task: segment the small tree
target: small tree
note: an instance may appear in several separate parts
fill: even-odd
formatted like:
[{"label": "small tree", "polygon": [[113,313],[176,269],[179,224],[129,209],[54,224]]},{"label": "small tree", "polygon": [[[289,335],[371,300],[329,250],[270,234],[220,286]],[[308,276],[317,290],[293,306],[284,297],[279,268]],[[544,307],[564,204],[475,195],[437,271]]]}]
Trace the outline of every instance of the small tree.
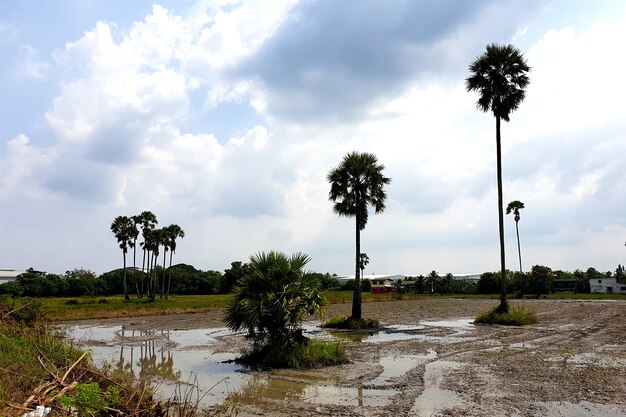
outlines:
[{"label": "small tree", "polygon": [[538,299],[542,294],[548,294],[551,290],[552,284],[554,277],[551,268],[544,266],[538,265],[534,265],[531,270],[528,277],[528,288],[530,293],[535,293]]},{"label": "small tree", "polygon": [[254,343],[256,351],[262,351],[269,355],[298,344],[304,344],[308,340],[302,335],[301,323],[303,316],[313,314],[323,308],[324,302],[317,276],[304,272],[304,267],[311,259],[305,254],[297,253],[288,258],[284,253],[272,251],[268,253],[263,252],[250,257],[250,273],[242,277],[241,281],[234,287],[234,294],[227,307],[225,319],[227,326],[234,331],[245,329]]}]

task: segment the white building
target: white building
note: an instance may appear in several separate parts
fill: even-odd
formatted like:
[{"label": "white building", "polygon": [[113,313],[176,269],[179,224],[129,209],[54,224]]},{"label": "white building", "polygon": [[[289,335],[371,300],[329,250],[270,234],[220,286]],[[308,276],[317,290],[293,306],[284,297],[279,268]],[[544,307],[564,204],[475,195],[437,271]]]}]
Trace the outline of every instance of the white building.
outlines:
[{"label": "white building", "polygon": [[21,274],[25,273],[27,271],[12,269],[0,269],[0,284],[2,284],[8,282],[13,281]]},{"label": "white building", "polygon": [[589,281],[591,293],[604,293],[608,294],[613,293],[622,294],[626,294],[626,283],[618,283],[616,278],[610,278],[606,278],[590,279]]}]

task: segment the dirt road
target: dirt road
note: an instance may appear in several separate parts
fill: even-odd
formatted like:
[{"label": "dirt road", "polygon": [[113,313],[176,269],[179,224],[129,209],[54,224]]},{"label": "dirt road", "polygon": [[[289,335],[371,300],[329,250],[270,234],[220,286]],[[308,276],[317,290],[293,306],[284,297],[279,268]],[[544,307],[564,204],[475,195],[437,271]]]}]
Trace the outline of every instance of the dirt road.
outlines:
[{"label": "dirt road", "polygon": [[[257,382],[231,396],[229,412],[236,411],[237,415],[314,416],[571,416],[626,417],[626,301],[534,300],[512,301],[513,306],[520,305],[537,313],[539,324],[519,328],[470,324],[471,318],[497,304],[494,300],[448,300],[381,301],[363,304],[364,316],[378,318],[388,330],[375,335],[336,334],[348,347],[351,364],[308,371],[277,371],[259,372]],[[186,329],[223,326],[220,312],[168,316],[99,320],[100,324],[121,324],[130,329]],[[225,336],[222,341],[228,349],[239,350],[244,344],[242,336]],[[329,306],[326,317],[349,314],[350,304]]]}]

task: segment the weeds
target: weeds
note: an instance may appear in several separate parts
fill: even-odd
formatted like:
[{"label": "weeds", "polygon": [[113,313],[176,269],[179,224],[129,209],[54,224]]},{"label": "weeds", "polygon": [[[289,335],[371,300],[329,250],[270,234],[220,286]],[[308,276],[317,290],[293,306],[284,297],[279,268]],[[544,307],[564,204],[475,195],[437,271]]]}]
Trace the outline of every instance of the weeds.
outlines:
[{"label": "weeds", "polygon": [[246,365],[255,367],[259,366],[277,368],[293,368],[298,369],[328,366],[346,363],[348,359],[344,345],[340,343],[315,340],[309,340],[303,343],[295,343],[289,346],[276,347],[268,346],[254,346],[251,351],[244,354],[238,361]]},{"label": "weeds", "polygon": [[536,313],[526,310],[523,306],[511,307],[508,312],[504,313],[498,312],[497,308],[488,312],[480,314],[475,320],[475,323],[492,324],[497,324],[513,326],[517,326],[533,324],[537,323],[537,318]]},{"label": "weeds", "polygon": [[374,319],[368,319],[362,318],[358,320],[355,320],[350,317],[334,317],[320,326],[323,328],[330,328],[352,330],[359,330],[378,329],[380,326],[378,320]]}]

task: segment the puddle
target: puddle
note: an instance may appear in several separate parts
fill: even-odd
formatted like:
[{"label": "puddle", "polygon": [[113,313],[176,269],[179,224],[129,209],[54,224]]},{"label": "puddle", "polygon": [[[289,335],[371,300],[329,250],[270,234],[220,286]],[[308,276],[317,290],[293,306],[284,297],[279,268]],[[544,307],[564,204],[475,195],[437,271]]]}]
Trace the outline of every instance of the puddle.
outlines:
[{"label": "puddle", "polygon": [[[276,377],[247,371],[244,367],[233,362],[225,363],[239,356],[239,352],[225,353],[216,353],[217,347],[224,348],[220,337],[234,334],[226,328],[159,331],[145,331],[125,329],[121,326],[71,326],[63,329],[67,337],[81,348],[91,350],[94,362],[98,365],[107,364],[138,379],[152,384],[162,398],[167,399],[181,389],[198,388],[202,406],[209,406],[221,403],[229,397],[236,397],[238,401],[260,402],[273,399],[302,401],[322,405],[363,406],[382,407],[391,403],[391,398],[400,392],[390,387],[395,378],[399,378],[417,366],[436,359],[437,354],[431,350],[422,355],[403,355],[382,357],[380,361],[384,371],[363,388],[342,387],[337,379],[323,380],[306,373],[293,373],[291,377]],[[305,334],[310,337],[331,340],[344,339],[367,343],[381,343],[399,340],[421,339],[445,343],[473,340],[469,335],[474,326],[469,318],[464,320],[423,322],[413,326],[396,325],[379,332],[338,332],[321,330],[318,323],[308,323],[304,325]],[[426,389],[421,402],[452,399],[433,386]],[[436,376],[437,366],[427,363],[426,370]]]},{"label": "puddle", "polygon": [[474,329],[473,319],[463,319],[452,321],[439,321],[421,322],[417,325],[392,325],[363,339],[362,342],[371,343],[383,343],[392,341],[413,340],[418,340],[431,341],[446,344],[456,343],[470,341],[476,339],[467,335]]},{"label": "puddle", "polygon": [[511,348],[518,349],[536,349],[537,347],[537,345],[529,343],[524,342],[520,342],[518,343],[514,343],[510,345]]},{"label": "puddle", "polygon": [[436,359],[437,353],[430,349],[427,354],[421,355],[402,355],[390,356],[381,358],[379,363],[384,367],[382,373],[367,384],[373,386],[388,385],[392,383],[392,379],[402,376],[410,371],[417,366]]},{"label": "puddle", "polygon": [[424,378],[424,389],[421,395],[416,399],[410,414],[419,417],[429,417],[435,414],[437,410],[459,406],[464,404],[459,395],[452,391],[441,389],[440,386],[443,380],[443,376],[446,371],[461,368],[462,364],[457,362],[437,360],[426,364]]},{"label": "puddle", "polygon": [[611,358],[603,357],[595,353],[581,353],[569,356],[565,355],[548,357],[546,360],[550,362],[564,362],[571,365],[578,366],[593,365],[606,368],[613,368],[626,367],[626,359],[616,358]]},{"label": "puddle", "polygon": [[219,341],[215,337],[231,334],[227,328],[186,330],[152,331],[126,330],[119,326],[72,326],[64,329],[66,336],[71,339],[80,347],[91,351],[93,360],[97,365],[110,364],[113,368],[127,373],[140,380],[153,384],[162,398],[170,398],[177,388],[177,382],[182,381],[183,385],[190,380],[197,380],[199,391],[203,405],[212,405],[222,402],[230,393],[246,383],[250,377],[243,367],[234,363],[223,363],[238,357],[238,353],[217,353],[210,347]]},{"label": "puddle", "polygon": [[397,390],[387,389],[354,388],[335,385],[320,381],[314,383],[297,381],[271,376],[259,375],[257,374],[250,379],[248,384],[228,397],[235,403],[240,403],[262,407],[272,404],[267,400],[278,400],[309,403],[323,405],[383,407],[391,404],[391,398],[399,393]]}]

